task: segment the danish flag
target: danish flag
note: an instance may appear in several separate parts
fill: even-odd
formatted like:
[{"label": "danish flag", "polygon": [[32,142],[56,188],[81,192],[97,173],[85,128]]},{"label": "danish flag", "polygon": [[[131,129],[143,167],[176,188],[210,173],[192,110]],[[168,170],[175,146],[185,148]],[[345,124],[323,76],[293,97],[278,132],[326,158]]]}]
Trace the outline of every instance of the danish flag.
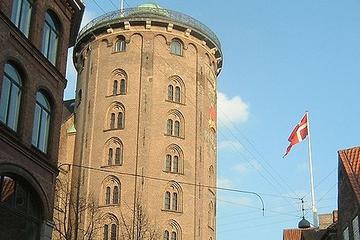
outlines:
[{"label": "danish flag", "polygon": [[286,150],[286,152],[284,156],[282,157],[285,157],[290,151],[293,145],[294,145],[301,142],[307,137],[308,133],[308,123],[307,114],[305,114],[303,118],[301,120],[295,127],[293,131],[291,133],[288,139],[288,140],[290,143]]}]

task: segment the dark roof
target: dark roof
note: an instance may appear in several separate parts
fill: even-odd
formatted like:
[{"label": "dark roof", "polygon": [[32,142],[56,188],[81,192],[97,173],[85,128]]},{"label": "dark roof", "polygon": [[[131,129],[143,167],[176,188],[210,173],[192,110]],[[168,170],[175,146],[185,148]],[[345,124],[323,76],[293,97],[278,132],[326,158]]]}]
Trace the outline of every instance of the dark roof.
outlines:
[{"label": "dark roof", "polygon": [[339,159],[344,167],[346,173],[349,179],[352,188],[356,196],[358,203],[360,203],[360,147],[355,147],[338,151],[339,156]]},{"label": "dark roof", "polygon": [[62,121],[64,122],[69,119],[69,117],[73,115],[75,107],[75,99],[68,99],[70,100],[65,100],[63,103],[63,112]]}]

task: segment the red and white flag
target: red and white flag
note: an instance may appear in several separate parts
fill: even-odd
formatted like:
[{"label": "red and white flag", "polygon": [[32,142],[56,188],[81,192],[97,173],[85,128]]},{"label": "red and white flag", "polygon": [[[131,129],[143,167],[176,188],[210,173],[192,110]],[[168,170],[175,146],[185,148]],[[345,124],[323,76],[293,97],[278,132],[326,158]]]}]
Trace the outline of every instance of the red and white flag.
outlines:
[{"label": "red and white flag", "polygon": [[294,145],[301,142],[307,137],[308,133],[308,123],[307,114],[304,115],[304,116],[298,124],[297,124],[292,132],[289,137],[288,140],[290,143],[286,150],[286,152],[284,156],[282,157],[285,157],[290,151],[293,145]]}]

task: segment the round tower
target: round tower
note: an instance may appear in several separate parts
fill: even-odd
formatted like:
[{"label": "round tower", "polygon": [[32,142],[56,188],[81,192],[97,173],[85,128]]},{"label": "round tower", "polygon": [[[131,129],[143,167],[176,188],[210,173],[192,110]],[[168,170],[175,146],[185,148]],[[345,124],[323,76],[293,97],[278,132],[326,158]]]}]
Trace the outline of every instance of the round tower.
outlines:
[{"label": "round tower", "polygon": [[75,147],[74,164],[85,166],[74,173],[79,181],[80,192],[97,203],[102,214],[102,229],[99,234],[106,239],[112,239],[114,233],[119,240],[126,233],[125,225],[130,226],[131,234],[139,232],[139,211],[150,220],[149,228],[159,235],[158,239],[171,240],[216,239],[216,190],[216,133],[217,129],[216,116],[216,79],[222,67],[222,54],[219,40],[209,28],[193,18],[184,14],[163,8],[155,4],[145,4],[137,7],[108,13],[93,20],[81,30],[74,48],[74,60],[78,73],[75,120],[77,130]]}]

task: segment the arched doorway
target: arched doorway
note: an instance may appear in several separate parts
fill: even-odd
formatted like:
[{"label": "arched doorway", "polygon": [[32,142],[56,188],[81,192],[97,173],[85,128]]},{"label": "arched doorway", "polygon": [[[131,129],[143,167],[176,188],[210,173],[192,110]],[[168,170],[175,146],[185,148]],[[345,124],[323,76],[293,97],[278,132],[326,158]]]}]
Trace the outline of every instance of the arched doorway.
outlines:
[{"label": "arched doorway", "polygon": [[1,174],[0,179],[0,239],[23,240],[36,240],[40,239],[40,231],[42,219],[42,204],[35,190],[22,178],[18,176],[10,174]]}]

